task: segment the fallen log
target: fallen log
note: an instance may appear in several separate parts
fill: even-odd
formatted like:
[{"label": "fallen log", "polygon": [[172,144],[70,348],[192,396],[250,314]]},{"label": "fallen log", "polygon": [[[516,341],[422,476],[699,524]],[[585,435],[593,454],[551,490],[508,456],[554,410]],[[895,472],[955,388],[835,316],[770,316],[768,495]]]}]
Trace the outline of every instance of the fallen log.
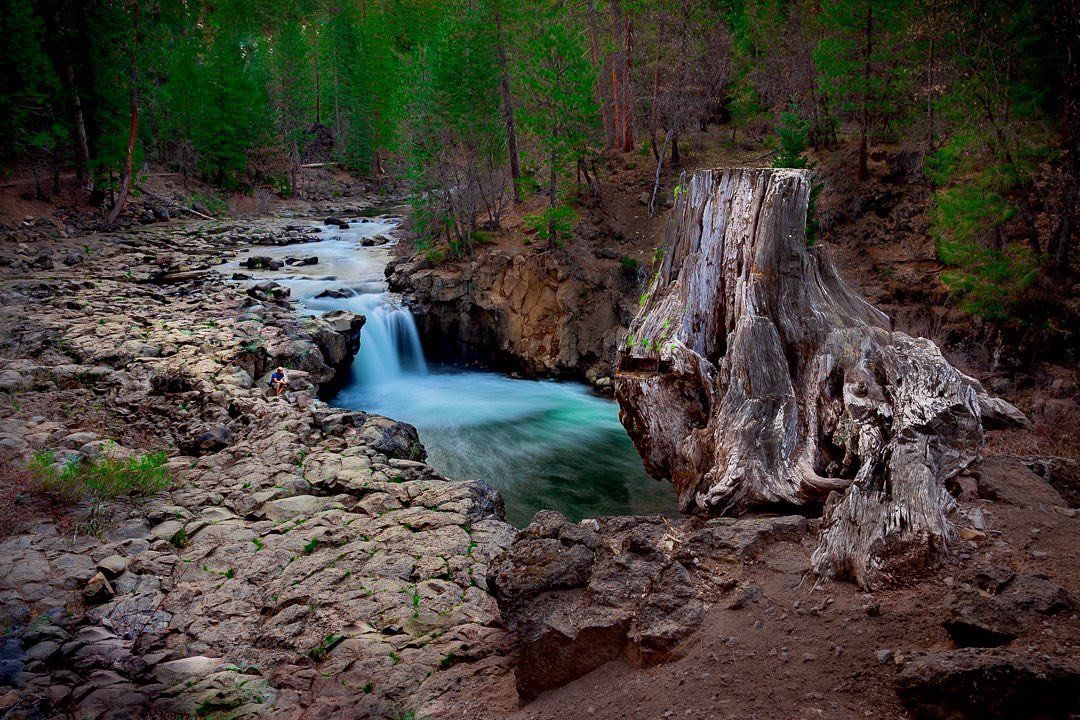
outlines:
[{"label": "fallen log", "polygon": [[166,205],[172,205],[180,210],[207,220],[214,220],[218,219],[209,215],[199,212],[176,201],[165,198],[141,186],[137,186],[138,191]]},{"label": "fallen log", "polygon": [[709,515],[739,513],[762,506],[824,504],[822,535],[811,566],[822,577],[850,578],[867,588],[921,571],[940,560],[955,535],[949,515],[956,505],[946,484],[980,456],[984,422],[1025,423],[1027,419],[1007,402],[988,396],[979,383],[951,366],[932,342],[890,330],[889,318],[846,288],[823,248],[805,246],[805,223],[810,186],[808,171],[775,169],[707,170],[682,179],[658,271],[619,353],[615,387],[621,418],[652,476],[672,480],[682,512]]}]

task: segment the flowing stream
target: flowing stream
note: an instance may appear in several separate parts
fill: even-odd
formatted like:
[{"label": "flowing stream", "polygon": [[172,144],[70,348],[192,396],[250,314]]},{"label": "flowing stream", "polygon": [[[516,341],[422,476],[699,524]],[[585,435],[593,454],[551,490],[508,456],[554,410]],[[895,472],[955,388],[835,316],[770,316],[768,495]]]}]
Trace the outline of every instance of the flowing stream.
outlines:
[{"label": "flowing stream", "polygon": [[[650,478],[619,420],[616,402],[597,396],[581,383],[514,379],[498,373],[427,364],[412,314],[387,289],[383,271],[389,259],[388,246],[362,247],[362,239],[391,233],[397,223],[393,219],[373,218],[344,229],[326,228],[313,243],[253,248],[243,254],[278,258],[317,256],[319,264],[271,271],[249,271],[232,262],[222,270],[244,272],[259,278],[271,278],[289,287],[302,312],[313,314],[344,308],[368,317],[361,334],[361,348],[351,368],[351,377],[331,401],[333,405],[385,415],[415,425],[429,454],[428,463],[450,478],[483,480],[503,493],[508,521],[522,528],[538,509],[557,509],[573,520],[610,514],[675,513],[672,486]],[[328,290],[345,297],[317,296]]]}]

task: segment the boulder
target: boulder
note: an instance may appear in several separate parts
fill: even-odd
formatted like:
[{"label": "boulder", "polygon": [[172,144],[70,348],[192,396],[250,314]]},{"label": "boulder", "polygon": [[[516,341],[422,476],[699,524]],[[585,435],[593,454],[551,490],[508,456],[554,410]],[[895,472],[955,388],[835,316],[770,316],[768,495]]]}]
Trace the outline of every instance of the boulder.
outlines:
[{"label": "boulder", "polygon": [[220,424],[215,424],[204,429],[193,435],[189,440],[183,441],[178,445],[185,455],[199,456],[217,452],[229,446],[234,441],[234,434],[227,426]]},{"label": "boulder", "polygon": [[[294,338],[283,340],[272,345],[268,350],[271,360],[269,368],[281,366],[287,370],[289,375],[290,390],[295,390],[299,387],[293,383],[293,372],[300,371],[307,373],[312,383],[321,384],[333,378],[336,370],[327,364],[323,355],[317,344],[308,338]],[[264,385],[268,382],[269,369],[266,378],[260,378],[260,383]]]},{"label": "boulder", "polygon": [[102,573],[108,578],[114,578],[123,573],[127,569],[128,561],[125,557],[118,555],[111,555],[97,562],[97,566]]},{"label": "boulder", "polygon": [[82,592],[87,601],[93,603],[104,602],[113,596],[115,592],[112,586],[108,581],[103,573],[97,571],[90,579],[84,587]]},{"label": "boulder", "polygon": [[272,281],[266,281],[255,284],[247,290],[247,294],[251,297],[261,302],[280,301],[288,299],[291,294],[291,290]]},{"label": "boulder", "polygon": [[1054,488],[1068,504],[1072,508],[1080,507],[1080,462],[1074,459],[1059,457],[1037,457],[1024,459],[1025,464]]},{"label": "boulder", "polygon": [[733,584],[706,570],[705,558],[730,561],[734,555],[748,559],[770,542],[797,542],[807,530],[806,518],[772,518],[770,522],[739,520],[703,528],[693,521],[652,517],[606,518],[574,524],[555,511],[540,512],[489,569],[488,580],[518,648],[514,673],[519,694],[526,699],[588,673],[605,662],[620,658],[638,668],[678,658],[682,642],[693,633],[705,617],[706,599],[733,589]]},{"label": "boulder", "polygon": [[242,266],[249,269],[274,270],[280,270],[284,265],[283,261],[266,256],[250,256],[240,263]]},{"label": "boulder", "polygon": [[1006,644],[1017,637],[1020,621],[1016,614],[1007,604],[996,598],[976,595],[954,602],[951,608],[949,617],[943,625],[956,645],[962,647],[996,647]]},{"label": "boulder", "polygon": [[422,461],[426,459],[426,451],[420,441],[416,428],[410,424],[375,415],[367,415],[361,433],[365,443],[373,449],[389,458]]},{"label": "boulder", "polygon": [[324,290],[315,295],[315,299],[325,299],[323,298],[339,299],[351,297],[356,294],[350,288],[334,288],[330,289]]},{"label": "boulder", "polygon": [[1054,487],[1036,473],[1020,458],[996,455],[987,457],[973,469],[980,497],[1020,507],[1036,508],[1067,505],[1066,501]]},{"label": "boulder", "polygon": [[960,650],[926,653],[907,662],[897,679],[897,693],[916,720],[1011,720],[1015,718],[1067,718],[1080,711],[1080,669],[1074,659],[1060,662],[1019,650],[965,648]]},{"label": "boulder", "polygon": [[323,314],[309,322],[306,331],[321,352],[324,360],[336,373],[346,369],[359,349],[361,340],[361,332],[366,320],[365,316],[345,310],[335,310]]}]

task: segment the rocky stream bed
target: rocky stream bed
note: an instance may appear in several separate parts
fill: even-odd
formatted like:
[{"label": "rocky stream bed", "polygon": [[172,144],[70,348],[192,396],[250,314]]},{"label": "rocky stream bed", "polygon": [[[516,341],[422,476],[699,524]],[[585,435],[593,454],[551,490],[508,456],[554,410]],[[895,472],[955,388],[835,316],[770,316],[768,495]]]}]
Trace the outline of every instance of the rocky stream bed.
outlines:
[{"label": "rocky stream bed", "polygon": [[[0,599],[5,627],[0,654],[0,717],[532,718],[561,717],[1014,717],[1019,708],[1058,718],[1076,711],[1077,573],[1070,563],[1076,535],[1075,463],[998,457],[958,474],[957,491],[967,509],[956,554],[918,586],[865,592],[848,583],[821,583],[806,574],[822,521],[811,512],[727,518],[615,517],[572,522],[544,511],[521,533],[505,522],[501,497],[482,483],[444,479],[428,466],[415,428],[389,418],[331,407],[317,397],[363,343],[363,317],[342,312],[302,319],[276,283],[234,284],[212,269],[243,246],[296,242],[312,237],[320,223],[285,218],[255,222],[176,224],[61,241],[7,242],[1,248],[0,457],[13,484],[33,453],[48,449],[67,457],[117,456],[168,448],[171,488],[153,498],[61,513],[13,493],[0,538]],[[291,368],[289,392],[275,399],[264,378],[279,363]]]}]

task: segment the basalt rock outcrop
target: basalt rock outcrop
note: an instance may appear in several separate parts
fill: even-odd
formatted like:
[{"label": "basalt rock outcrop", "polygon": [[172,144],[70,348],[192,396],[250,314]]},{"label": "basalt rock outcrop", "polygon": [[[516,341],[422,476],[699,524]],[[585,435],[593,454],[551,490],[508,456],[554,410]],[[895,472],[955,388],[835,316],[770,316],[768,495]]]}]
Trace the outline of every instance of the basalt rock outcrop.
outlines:
[{"label": "basalt rock outcrop", "polygon": [[565,684],[612,660],[622,659],[638,668],[670,661],[679,655],[681,643],[699,627],[709,605],[738,592],[741,565],[753,562],[768,544],[783,542],[799,543],[808,530],[808,521],[799,515],[758,518],[671,519],[658,516],[611,517],[572,523],[555,511],[543,511],[519,534],[510,548],[490,564],[489,581],[516,646],[514,670],[518,694],[528,700],[545,690]]},{"label": "basalt rock outcrop", "polygon": [[573,253],[586,253],[584,248],[568,248],[561,252],[512,255],[496,250],[487,251],[480,260],[468,263],[436,266],[422,258],[397,259],[386,268],[390,290],[405,294],[425,340],[425,351],[429,358],[478,361],[494,367],[537,375],[553,375],[585,378],[591,381],[610,376],[618,340],[633,315],[636,281],[627,278],[614,258],[601,262],[591,255],[579,259]]},{"label": "basalt rock outcrop", "polygon": [[949,364],[931,341],[891,331],[889,318],[845,288],[823,248],[806,246],[804,229],[810,188],[808,171],[772,169],[702,171],[682,179],[661,260],[643,306],[619,352],[616,385],[622,419],[652,475],[673,481],[683,512],[716,515],[778,505],[825,504],[821,538],[811,564],[820,576],[852,579],[868,587],[922,570],[941,558],[954,538],[949,482],[980,457],[984,425],[1028,422],[1012,405],[988,395],[978,383]]},{"label": "basalt rock outcrop", "polygon": [[[451,482],[427,467],[415,428],[377,415],[335,409],[316,399],[317,384],[333,379],[335,365],[354,349],[361,317],[342,313],[305,322],[288,302],[271,294],[258,301],[214,272],[162,285],[144,281],[186,254],[226,255],[237,241],[226,234],[196,233],[185,237],[176,230],[80,240],[92,249],[78,275],[5,272],[0,290],[0,354],[2,490],[24,477],[31,455],[51,450],[59,460],[77,461],[107,453],[121,458],[167,448],[170,488],[148,499],[76,504],[60,526],[49,512],[34,513],[33,492],[16,497],[0,518],[0,711],[5,717],[267,717],[280,718],[450,716],[443,705],[465,678],[506,672],[508,639],[494,598],[483,587],[489,561],[511,543],[515,529],[503,522],[500,496],[479,482]],[[261,378],[279,363],[290,368],[290,389],[276,398]]]},{"label": "basalt rock outcrop", "polygon": [[897,680],[897,692],[913,717],[919,720],[1005,720],[1013,718],[1070,718],[1080,711],[1080,696],[1076,691],[1080,676],[1080,666],[1074,659],[1061,661],[1018,650],[964,648],[960,650],[924,653],[907,663]]},{"label": "basalt rock outcrop", "polygon": [[346,310],[333,310],[311,320],[306,327],[306,333],[318,347],[325,361],[334,371],[334,379],[339,379],[347,370],[359,349],[361,340],[361,331],[366,321],[366,317]]}]

